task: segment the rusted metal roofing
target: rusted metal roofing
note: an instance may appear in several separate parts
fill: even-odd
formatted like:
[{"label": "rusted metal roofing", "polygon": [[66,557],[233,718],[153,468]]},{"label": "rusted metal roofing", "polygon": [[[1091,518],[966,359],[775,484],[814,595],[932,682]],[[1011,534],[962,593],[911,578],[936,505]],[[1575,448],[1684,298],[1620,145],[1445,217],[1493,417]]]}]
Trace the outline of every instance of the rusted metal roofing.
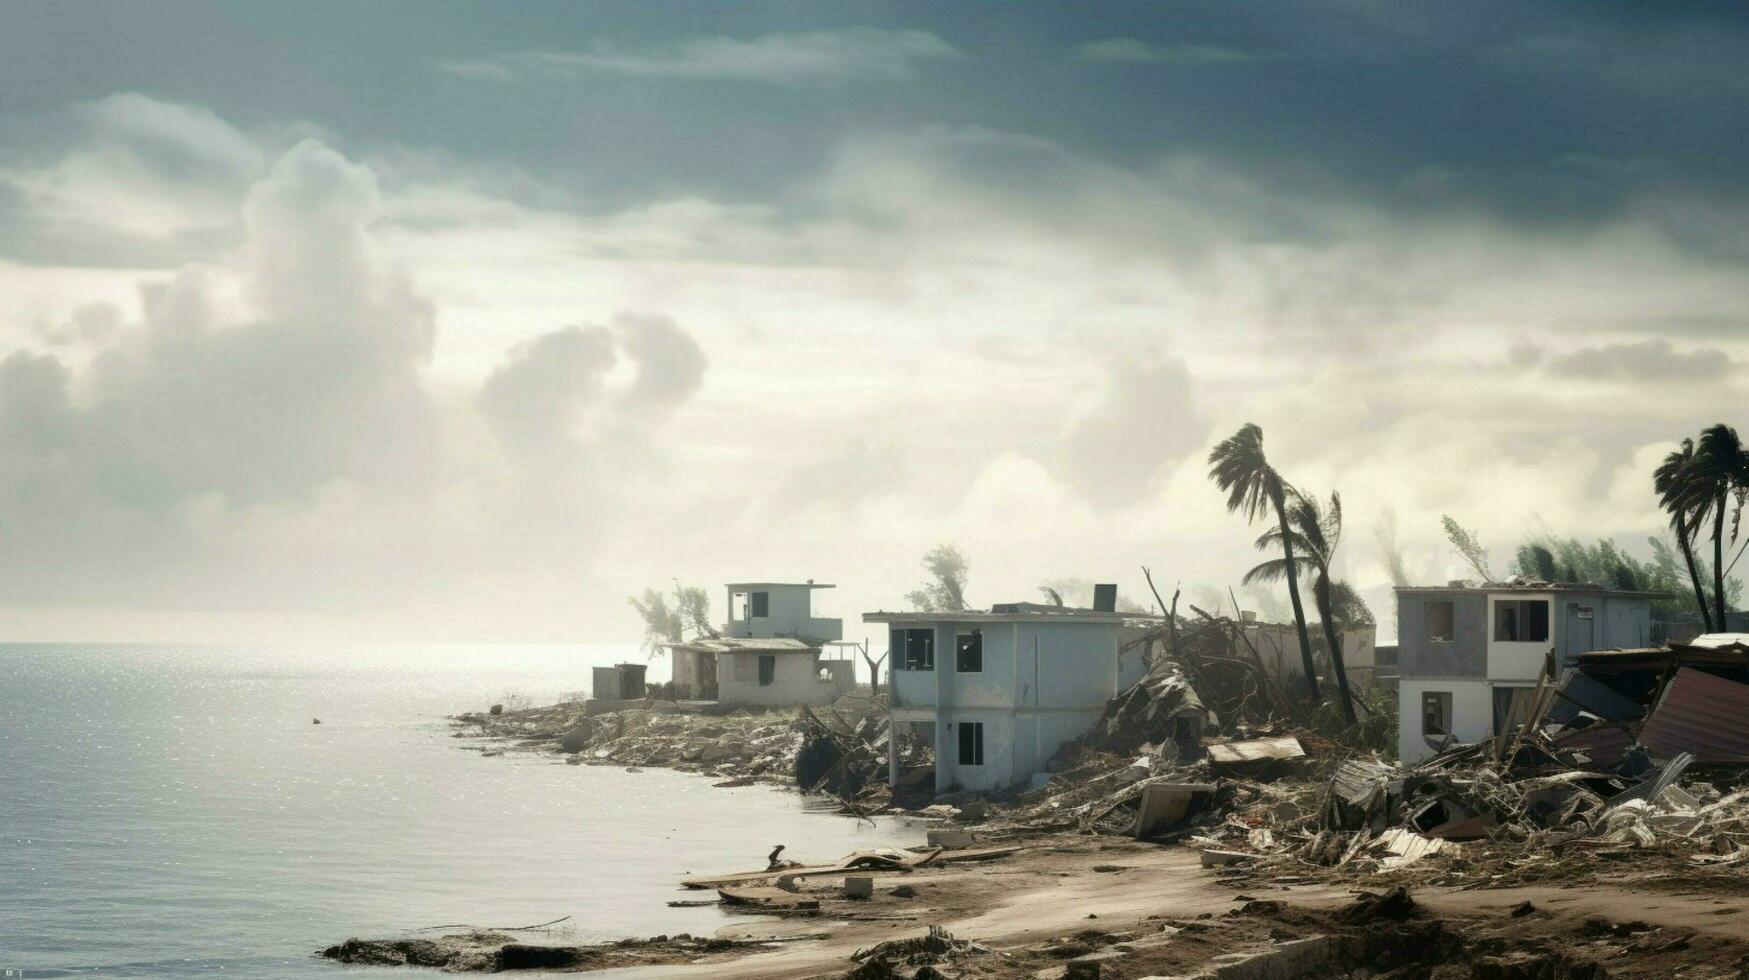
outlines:
[{"label": "rusted metal roofing", "polygon": [[1692,753],[1699,764],[1749,763],[1749,686],[1719,677],[1693,668],[1684,667],[1677,671],[1639,732],[1639,741],[1656,757],[1668,759],[1682,752]]}]

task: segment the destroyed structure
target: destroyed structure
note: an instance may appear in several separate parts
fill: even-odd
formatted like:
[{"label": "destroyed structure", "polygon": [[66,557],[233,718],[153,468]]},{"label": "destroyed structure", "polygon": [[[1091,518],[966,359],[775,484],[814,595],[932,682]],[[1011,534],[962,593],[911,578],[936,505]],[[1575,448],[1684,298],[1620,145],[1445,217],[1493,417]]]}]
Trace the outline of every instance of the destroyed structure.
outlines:
[{"label": "destroyed structure", "polygon": [[1445,587],[1398,587],[1399,757],[1407,763],[1425,759],[1447,744],[1479,742],[1524,721],[1531,694],[1551,652],[1559,669],[1573,668],[1582,654],[1601,649],[1647,646],[1651,636],[1650,602],[1666,594],[1612,590],[1604,587],[1518,581],[1480,585],[1458,582]]},{"label": "destroyed structure", "polygon": [[1063,744],[1081,735],[1100,718],[1110,700],[1139,681],[1145,670],[1141,645],[1120,652],[1119,631],[1126,617],[1112,609],[1078,609],[1020,603],[994,606],[989,612],[869,612],[863,621],[889,626],[890,700],[889,779],[895,787],[929,777],[908,770],[900,744],[916,740],[934,749],[928,755],[936,791],[997,791],[1032,779]]},{"label": "destroyed structure", "polygon": [[812,591],[833,586],[809,582],[803,583],[729,583],[728,619],[719,636],[665,645],[671,658],[674,695],[681,699],[715,700],[725,705],[779,707],[828,704],[855,690],[855,662],[841,643],[843,620],[813,616]]}]

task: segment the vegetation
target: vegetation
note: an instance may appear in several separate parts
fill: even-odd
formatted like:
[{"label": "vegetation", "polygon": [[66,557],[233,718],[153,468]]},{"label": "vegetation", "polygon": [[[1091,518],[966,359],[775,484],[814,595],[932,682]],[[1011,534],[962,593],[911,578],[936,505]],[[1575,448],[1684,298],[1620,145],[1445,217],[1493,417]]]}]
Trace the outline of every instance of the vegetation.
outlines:
[{"label": "vegetation", "polygon": [[1486,549],[1481,544],[1477,535],[1473,532],[1464,528],[1448,515],[1441,515],[1441,522],[1447,537],[1457,554],[1476,571],[1484,583],[1490,583],[1496,581],[1492,572]]},{"label": "vegetation", "polygon": [[[1306,684],[1313,704],[1321,700],[1308,631],[1298,586],[1298,569],[1294,553],[1294,541],[1287,510],[1288,497],[1293,489],[1268,462],[1263,449],[1263,432],[1256,424],[1247,423],[1232,436],[1217,444],[1209,456],[1210,477],[1227,496],[1228,512],[1243,512],[1249,524],[1266,515],[1275,516],[1280,533],[1279,544],[1284,554],[1283,574],[1286,580],[1299,641]],[[1331,651],[1333,658],[1340,659],[1340,648]]]},{"label": "vegetation", "polygon": [[965,594],[969,566],[964,556],[952,544],[942,544],[926,553],[922,562],[931,579],[906,595],[906,601],[917,611],[952,612],[968,610]]},{"label": "vegetation", "polygon": [[[1749,455],[1735,429],[1720,422],[1702,431],[1697,441],[1686,440],[1655,469],[1652,480],[1689,566],[1692,584],[1708,631],[1725,629],[1729,595],[1726,579],[1729,570],[1724,560],[1726,522],[1729,518],[1732,544],[1736,543],[1745,496],[1749,494]],[[1693,549],[1698,534],[1711,520],[1712,584],[1710,610]]]},{"label": "vegetation", "polygon": [[661,653],[665,644],[683,642],[689,632],[694,636],[718,636],[719,632],[710,625],[708,592],[700,587],[685,587],[675,580],[672,593],[665,593],[653,588],[646,589],[641,596],[630,597],[629,601],[646,623],[643,647],[652,658]]},{"label": "vegetation", "polygon": [[[1293,572],[1292,564],[1297,560],[1312,574],[1314,600],[1320,615],[1320,622],[1336,679],[1344,721],[1351,725],[1355,723],[1353,700],[1347,681],[1337,618],[1333,611],[1334,584],[1330,572],[1331,561],[1342,531],[1342,513],[1339,495],[1333,493],[1328,508],[1322,507],[1316,498],[1295,493],[1288,508],[1289,525],[1266,530],[1255,543],[1260,551],[1284,545],[1284,537],[1292,537],[1291,547],[1283,547],[1284,558],[1266,560],[1249,571],[1242,580],[1247,584],[1279,580]],[[1350,588],[1348,594],[1358,601]]]}]

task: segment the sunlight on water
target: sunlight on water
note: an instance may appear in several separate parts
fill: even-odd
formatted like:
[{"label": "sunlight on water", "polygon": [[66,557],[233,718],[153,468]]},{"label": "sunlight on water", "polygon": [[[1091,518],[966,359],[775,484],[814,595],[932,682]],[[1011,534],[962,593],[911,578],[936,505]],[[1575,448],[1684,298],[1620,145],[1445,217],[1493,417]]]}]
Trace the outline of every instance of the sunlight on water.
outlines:
[{"label": "sunlight on water", "polygon": [[684,773],[565,766],[553,756],[484,758],[464,749],[442,717],[512,697],[540,704],[586,687],[589,666],[642,657],[620,646],[355,648],[331,651],[145,647],[49,647],[0,645],[0,688],[9,695],[0,736],[0,969],[91,971],[103,976],[180,976],[209,972],[269,978],[335,974],[340,968],[308,958],[314,949],[353,935],[380,936],[436,924],[521,925],[574,915],[574,941],[686,931],[707,934],[730,920],[716,909],[668,909],[684,873],[755,868],[778,842],[798,861],[829,859],[859,847],[914,843],[921,831],[802,812],[797,796],[765,787],[719,789]]}]

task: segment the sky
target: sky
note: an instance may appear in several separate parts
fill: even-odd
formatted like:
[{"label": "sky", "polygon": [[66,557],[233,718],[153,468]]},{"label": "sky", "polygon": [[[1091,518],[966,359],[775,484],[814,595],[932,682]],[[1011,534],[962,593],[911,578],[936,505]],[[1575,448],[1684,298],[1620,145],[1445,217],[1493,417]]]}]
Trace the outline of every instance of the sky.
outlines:
[{"label": "sky", "polygon": [[[1045,581],[1109,581],[1143,601],[1142,566],[1198,604],[1219,602],[1262,555],[1206,476],[1208,448],[1248,421],[1262,426],[1269,458],[1298,488],[1344,501],[1339,567],[1393,632],[1380,531],[1393,527],[1410,575],[1425,585],[1467,574],[1439,530],[1443,513],[1476,530],[1498,567],[1532,534],[1611,537],[1640,555],[1662,527],[1649,473],[1677,439],[1741,414],[1749,348],[1748,13],[1723,5],[1596,3],[1224,2],[1083,4],[721,3],[8,4],[0,21],[0,633],[17,641],[617,641],[641,632],[628,595],[677,582],[708,586],[720,618],[723,581],[814,579],[839,585],[821,601],[860,640],[863,610],[901,608],[929,547],[952,542],[968,557],[973,603],[1037,599]],[[1279,608],[1280,596],[1236,593],[1247,608]]]}]

